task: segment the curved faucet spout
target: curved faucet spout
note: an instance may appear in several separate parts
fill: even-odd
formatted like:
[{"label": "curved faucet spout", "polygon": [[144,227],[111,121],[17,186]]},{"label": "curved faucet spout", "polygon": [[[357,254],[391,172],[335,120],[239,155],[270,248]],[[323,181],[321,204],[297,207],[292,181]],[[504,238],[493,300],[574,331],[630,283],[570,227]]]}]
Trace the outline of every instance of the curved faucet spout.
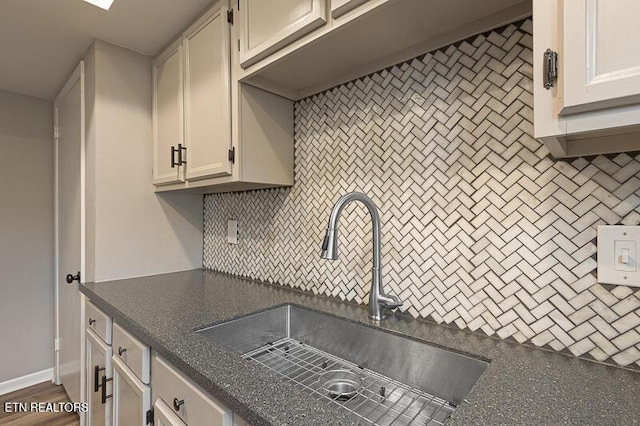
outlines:
[{"label": "curved faucet spout", "polygon": [[381,260],[380,243],[380,221],[378,211],[373,201],[365,194],[358,192],[352,192],[343,196],[337,201],[332,209],[325,237],[323,241],[321,257],[330,260],[336,260],[338,257],[338,249],[337,245],[338,235],[338,229],[337,227],[338,221],[346,205],[354,201],[360,201],[366,206],[372,219],[373,241],[373,268],[379,268]]},{"label": "curved faucet spout", "polygon": [[360,201],[366,206],[370,214],[372,220],[373,242],[373,257],[372,280],[369,301],[369,318],[376,320],[380,320],[384,319],[384,315],[383,308],[395,309],[403,304],[396,296],[383,294],[382,288],[381,253],[380,220],[377,208],[373,200],[363,193],[357,192],[351,192],[341,197],[335,204],[332,210],[324,239],[322,245],[321,257],[325,259],[334,260],[338,259],[338,229],[337,224],[341,214],[346,205],[354,201]]}]

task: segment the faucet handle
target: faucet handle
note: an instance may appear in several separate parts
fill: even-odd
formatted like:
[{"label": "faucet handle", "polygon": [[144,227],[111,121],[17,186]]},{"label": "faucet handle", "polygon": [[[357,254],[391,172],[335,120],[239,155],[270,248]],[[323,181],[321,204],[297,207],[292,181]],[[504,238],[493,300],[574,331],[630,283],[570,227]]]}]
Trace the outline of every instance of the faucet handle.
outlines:
[{"label": "faucet handle", "polygon": [[379,300],[381,305],[389,309],[395,309],[402,306],[404,302],[400,300],[397,296],[393,295],[380,295]]}]

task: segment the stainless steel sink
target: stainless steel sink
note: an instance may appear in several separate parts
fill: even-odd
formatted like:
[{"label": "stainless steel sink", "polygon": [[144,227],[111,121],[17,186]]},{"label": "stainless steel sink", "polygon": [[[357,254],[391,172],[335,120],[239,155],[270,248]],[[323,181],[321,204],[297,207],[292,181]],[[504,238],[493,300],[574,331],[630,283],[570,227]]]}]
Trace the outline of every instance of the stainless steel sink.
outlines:
[{"label": "stainless steel sink", "polygon": [[[203,329],[197,331],[218,343],[260,364],[322,400],[335,404],[358,415],[367,422],[373,424],[442,424],[464,399],[489,364],[485,361],[460,354],[325,314],[292,305],[286,305]],[[340,393],[333,390],[348,388],[350,392]],[[323,377],[331,377],[331,382],[323,382]],[[341,375],[345,377],[344,383],[339,382]],[[353,387],[353,383],[358,383],[358,388]]]}]

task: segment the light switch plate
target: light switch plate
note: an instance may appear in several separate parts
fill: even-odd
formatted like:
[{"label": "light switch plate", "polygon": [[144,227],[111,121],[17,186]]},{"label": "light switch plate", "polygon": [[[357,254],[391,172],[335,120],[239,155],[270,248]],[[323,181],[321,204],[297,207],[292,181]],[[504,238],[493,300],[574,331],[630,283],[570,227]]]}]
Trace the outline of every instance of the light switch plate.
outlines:
[{"label": "light switch plate", "polygon": [[238,221],[236,220],[228,220],[227,229],[227,242],[230,244],[238,244]]},{"label": "light switch plate", "polygon": [[597,236],[598,264],[597,277],[599,283],[623,285],[634,287],[640,287],[640,270],[638,264],[638,257],[640,246],[640,226],[603,225],[597,227]]}]

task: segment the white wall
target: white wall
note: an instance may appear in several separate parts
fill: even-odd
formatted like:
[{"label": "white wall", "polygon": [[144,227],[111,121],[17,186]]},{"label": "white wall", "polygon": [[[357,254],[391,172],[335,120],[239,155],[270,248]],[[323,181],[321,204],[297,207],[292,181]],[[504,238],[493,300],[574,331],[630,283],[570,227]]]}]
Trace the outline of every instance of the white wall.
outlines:
[{"label": "white wall", "polygon": [[102,41],[96,41],[86,56],[87,92],[87,154],[94,157],[86,159],[88,167],[95,166],[94,173],[87,176],[89,194],[87,198],[88,228],[87,278],[100,281],[198,268],[202,266],[202,248],[203,196],[194,194],[175,194],[157,195],[153,192],[152,177],[152,106],[151,59],[141,55]]},{"label": "white wall", "polygon": [[2,161],[0,170],[0,255],[0,383],[19,377],[53,367],[53,347],[54,329],[53,294],[53,109],[52,102],[0,90],[0,149]]}]

